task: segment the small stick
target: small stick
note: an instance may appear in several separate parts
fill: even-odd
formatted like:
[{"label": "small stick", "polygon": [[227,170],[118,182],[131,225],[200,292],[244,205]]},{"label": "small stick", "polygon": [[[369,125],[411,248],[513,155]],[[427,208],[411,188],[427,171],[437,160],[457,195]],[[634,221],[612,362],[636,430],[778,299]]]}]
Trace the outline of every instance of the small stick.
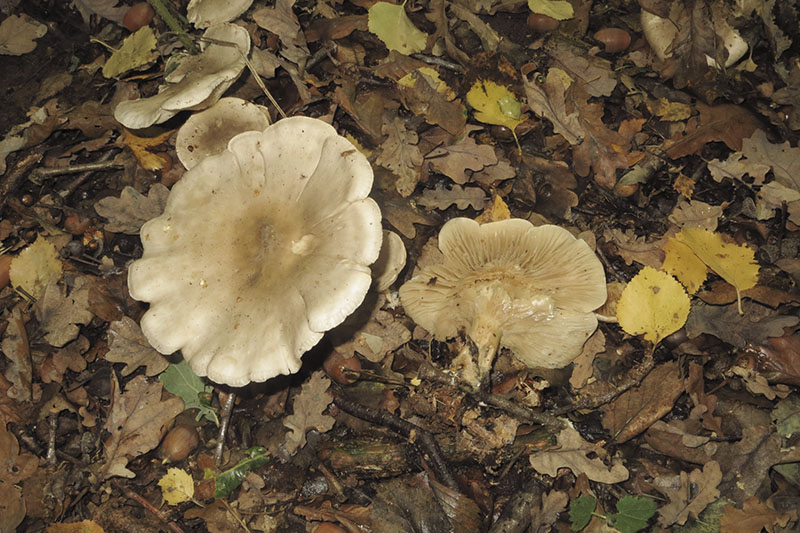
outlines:
[{"label": "small stick", "polygon": [[223,452],[225,442],[232,412],[236,397],[235,393],[229,392],[222,408],[218,435],[218,439],[214,455],[214,461],[218,467],[221,463]]},{"label": "small stick", "polygon": [[169,519],[169,517],[154,506],[147,500],[126,487],[116,480],[111,480],[111,484],[116,488],[120,490],[129,498],[134,500],[157,517],[161,521],[166,524],[169,529],[175,533],[184,533],[181,527],[179,525]]},{"label": "small stick", "polygon": [[460,491],[444,459],[438,445],[432,434],[423,428],[381,409],[374,409],[350,400],[337,394],[334,398],[335,405],[343,411],[358,418],[387,427],[403,436],[413,444],[420,447],[427,454],[431,467],[442,484],[455,491]]},{"label": "small stick", "polygon": [[60,175],[80,173],[81,172],[93,172],[95,171],[124,168],[122,164],[113,161],[101,160],[101,161],[90,163],[72,165],[68,166],[45,168],[39,168],[34,170],[29,174],[28,179],[39,186],[42,183],[41,178],[43,178]]}]

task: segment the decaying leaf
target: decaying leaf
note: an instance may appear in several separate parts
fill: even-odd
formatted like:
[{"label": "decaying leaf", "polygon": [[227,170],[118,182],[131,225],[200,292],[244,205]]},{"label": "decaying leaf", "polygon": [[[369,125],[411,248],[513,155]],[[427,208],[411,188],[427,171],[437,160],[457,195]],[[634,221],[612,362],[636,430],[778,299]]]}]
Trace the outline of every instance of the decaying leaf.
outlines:
[{"label": "decaying leaf", "polygon": [[146,366],[146,376],[154,376],[164,371],[170,365],[165,357],[150,346],[137,323],[128,317],[124,317],[119,321],[112,322],[108,330],[109,350],[105,356],[106,360],[119,363],[126,363],[120,375],[127,376],[141,366]]},{"label": "decaying leaf", "polygon": [[626,333],[633,335],[644,334],[645,339],[655,344],[682,327],[685,323],[689,314],[690,302],[683,286],[667,273],[645,266],[626,286],[619,300],[617,308],[617,316],[620,325]]},{"label": "decaying leaf", "polygon": [[618,483],[627,479],[629,475],[628,471],[619,460],[613,459],[610,467],[606,466],[601,458],[606,455],[605,450],[600,446],[584,440],[577,431],[571,428],[565,428],[558,435],[558,448],[535,453],[530,456],[530,465],[539,472],[555,477],[559,468],[570,468],[576,476],[584,472],[590,480],[608,484]]},{"label": "decaying leaf", "polygon": [[324,375],[323,370],[315,371],[302,387],[300,392],[295,398],[293,404],[293,413],[285,418],[283,424],[291,430],[286,436],[284,445],[287,451],[292,454],[305,445],[307,431],[314,429],[324,433],[333,427],[335,420],[331,415],[322,414],[332,402],[332,396],[327,391],[330,385],[330,380]]},{"label": "decaying leaf", "polygon": [[104,460],[96,466],[95,473],[100,481],[115,476],[133,478],[136,474],[127,468],[128,461],[155,448],[159,444],[168,423],[185,409],[182,399],[167,394],[167,399],[162,400],[162,384],[158,382],[151,382],[144,376],[137,376],[128,383],[124,394],[120,393],[118,383],[112,373],[112,403],[110,412],[104,428],[111,435],[104,441]]},{"label": "decaying leaf", "polygon": [[0,348],[8,362],[4,375],[11,385],[7,391],[8,397],[14,398],[19,402],[26,402],[32,400],[32,366],[29,342],[25,324],[26,320],[22,311],[21,303],[5,314],[4,318],[9,322],[4,334]]},{"label": "decaying leaf", "polygon": [[402,197],[407,197],[413,192],[420,178],[420,174],[423,157],[417,145],[419,140],[416,132],[407,130],[401,118],[395,117],[391,123],[384,123],[382,132],[388,136],[381,146],[381,152],[377,159],[376,163],[392,171],[398,178],[395,187]]},{"label": "decaying leaf", "polygon": [[160,184],[154,184],[146,197],[130,186],[124,188],[119,198],[109,197],[100,200],[94,205],[97,213],[108,220],[105,227],[109,231],[130,234],[137,234],[144,222],[157,217],[163,212],[169,191],[166,187]]},{"label": "decaying leaf", "polygon": [[415,114],[424,116],[428,123],[440,126],[452,135],[461,135],[466,125],[466,110],[451,88],[441,79],[436,71],[429,67],[421,67],[410,72],[398,80],[398,86],[405,106]]},{"label": "decaying leaf", "polygon": [[460,209],[465,209],[469,207],[478,210],[484,209],[488,201],[486,194],[483,190],[477,187],[462,187],[458,185],[453,185],[449,187],[438,183],[435,189],[425,189],[417,202],[421,206],[432,209],[444,210],[454,204]]},{"label": "decaying leaf", "polygon": [[60,275],[63,267],[55,246],[40,234],[35,241],[12,260],[10,268],[10,280],[13,287],[20,287],[35,299],[40,298],[51,279]]},{"label": "decaying leaf", "polygon": [[756,303],[747,301],[743,303],[744,314],[740,314],[737,306],[733,305],[720,306],[714,305],[708,305],[702,302],[695,302],[686,323],[687,334],[692,338],[704,333],[710,334],[738,348],[744,348],[747,344],[760,345],[766,343],[769,337],[779,337],[783,335],[784,328],[793,326],[799,322],[799,317],[776,314],[767,308]]},{"label": "decaying leaf", "polygon": [[669,504],[659,507],[659,524],[665,527],[675,524],[683,525],[690,516],[695,518],[711,503],[719,497],[718,486],[722,478],[722,474],[719,464],[715,461],[708,461],[701,470],[697,469],[688,474],[682,470],[679,476],[679,485],[674,488],[666,487],[661,491],[670,499]]},{"label": "decaying leaf", "polygon": [[579,144],[585,134],[579,120],[578,114],[575,110],[567,111],[565,97],[566,91],[573,84],[573,79],[563,70],[556,68],[550,68],[544,80],[535,77],[533,81],[525,80],[524,85],[529,105],[533,112],[551,122],[555,133],[560,134],[572,145]]},{"label": "decaying leaf", "polygon": [[36,302],[35,310],[37,318],[45,332],[45,340],[52,346],[60,347],[71,341],[77,337],[80,329],[78,324],[88,324],[94,316],[89,309],[89,277],[78,277],[70,288],[55,280],[51,281],[47,286],[40,300]]},{"label": "decaying leaf", "polygon": [[763,530],[773,533],[776,526],[786,526],[790,520],[797,520],[798,514],[796,510],[781,512],[776,511],[771,502],[764,502],[753,496],[744,501],[741,510],[732,505],[725,506],[725,511],[720,523],[722,531],[728,531],[732,533],[759,533]]}]

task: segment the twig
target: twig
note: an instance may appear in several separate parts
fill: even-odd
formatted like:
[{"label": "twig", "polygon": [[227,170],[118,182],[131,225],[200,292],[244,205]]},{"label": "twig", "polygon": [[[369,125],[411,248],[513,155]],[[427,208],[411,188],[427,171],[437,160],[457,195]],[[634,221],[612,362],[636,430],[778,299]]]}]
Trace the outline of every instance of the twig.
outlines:
[{"label": "twig", "polygon": [[454,375],[443,371],[424,360],[418,370],[418,376],[423,379],[452,386],[467,394],[471,395],[481,402],[504,411],[518,419],[531,423],[535,423],[546,427],[552,431],[559,432],[564,426],[563,422],[556,417],[545,413],[539,413],[518,404],[512,402],[500,396],[482,391],[477,391]]},{"label": "twig", "polygon": [[134,500],[157,517],[161,521],[166,524],[169,529],[175,533],[184,533],[182,529],[174,522],[169,519],[169,517],[154,506],[147,500],[138,494],[137,494],[116,480],[111,480],[111,484],[116,488],[121,491],[129,498]]},{"label": "twig", "polygon": [[436,441],[430,432],[419,426],[394,415],[385,410],[374,409],[350,400],[337,394],[334,399],[335,405],[343,411],[358,418],[387,427],[403,436],[426,453],[431,467],[442,484],[455,491],[459,491],[457,484],[443,458],[442,454]]},{"label": "twig", "polygon": [[217,442],[214,455],[214,461],[218,467],[221,463],[224,446],[231,417],[232,412],[236,397],[235,393],[229,392],[222,407]]},{"label": "twig", "polygon": [[83,172],[92,172],[101,170],[118,169],[123,168],[122,164],[112,161],[108,161],[108,155],[110,152],[97,162],[58,167],[44,168],[38,168],[29,173],[28,179],[36,185],[42,185],[41,178],[44,178],[58,175],[73,174]]},{"label": "twig", "polygon": [[29,171],[33,167],[43,158],[42,154],[36,151],[32,151],[16,162],[13,168],[9,169],[3,177],[2,181],[0,181],[0,207],[5,205],[12,192],[16,189],[18,184],[21,180]]}]

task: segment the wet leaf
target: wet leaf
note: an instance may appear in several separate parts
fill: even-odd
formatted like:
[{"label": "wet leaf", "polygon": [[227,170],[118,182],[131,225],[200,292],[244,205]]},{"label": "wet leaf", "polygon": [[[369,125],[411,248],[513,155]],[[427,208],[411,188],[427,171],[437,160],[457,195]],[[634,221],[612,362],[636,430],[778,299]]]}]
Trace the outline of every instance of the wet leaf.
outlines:
[{"label": "wet leaf", "polygon": [[689,313],[690,301],[683,286],[669,274],[645,266],[626,286],[620,298],[617,308],[617,316],[620,325],[626,333],[633,335],[644,334],[645,339],[655,344],[682,327],[686,322]]},{"label": "wet leaf", "polygon": [[261,446],[256,446],[245,451],[245,458],[238,462],[234,467],[214,476],[215,482],[215,486],[214,499],[226,499],[234,490],[240,486],[247,474],[269,464],[270,460],[270,456],[265,448]]}]

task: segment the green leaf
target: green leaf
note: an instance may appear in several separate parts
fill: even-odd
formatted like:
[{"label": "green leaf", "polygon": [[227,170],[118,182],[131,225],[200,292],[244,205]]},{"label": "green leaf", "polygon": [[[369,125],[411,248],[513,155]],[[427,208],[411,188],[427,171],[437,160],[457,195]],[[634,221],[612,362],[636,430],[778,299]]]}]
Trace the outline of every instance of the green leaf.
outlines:
[{"label": "green leaf", "polygon": [[582,495],[570,502],[569,512],[571,527],[573,531],[580,531],[588,524],[592,517],[592,514],[596,506],[596,499],[592,496]]},{"label": "green leaf", "polygon": [[206,385],[202,379],[193,372],[185,360],[177,364],[171,364],[158,378],[163,384],[167,391],[183,399],[186,409],[198,409],[196,420],[204,417],[219,426],[219,421],[215,410],[211,407],[210,400],[213,387]]},{"label": "green leaf", "polygon": [[617,513],[609,517],[609,524],[623,533],[634,533],[646,527],[648,521],[654,514],[656,510],[656,505],[653,500],[646,498],[625,496],[617,502]]},{"label": "green leaf", "polygon": [[103,75],[107,78],[114,78],[126,72],[149,64],[157,58],[155,51],[157,41],[152,29],[148,26],[144,26],[136,32],[125,39],[120,49],[115,51],[107,61],[102,70]]},{"label": "green leaf", "polygon": [[246,458],[241,460],[237,465],[230,469],[223,472],[215,477],[215,488],[214,499],[226,498],[238,487],[249,472],[256,470],[268,464],[270,459],[265,448],[261,446],[256,446],[245,451]]},{"label": "green leaf", "polygon": [[415,27],[405,12],[404,5],[397,5],[386,2],[377,2],[368,10],[368,30],[377,36],[386,45],[389,50],[394,50],[407,55],[423,51],[426,47],[428,35]]},{"label": "green leaf", "polygon": [[781,400],[777,403],[776,408],[772,410],[772,418],[775,423],[779,434],[786,438],[790,437],[794,434],[800,432],[800,396],[795,394]]}]

